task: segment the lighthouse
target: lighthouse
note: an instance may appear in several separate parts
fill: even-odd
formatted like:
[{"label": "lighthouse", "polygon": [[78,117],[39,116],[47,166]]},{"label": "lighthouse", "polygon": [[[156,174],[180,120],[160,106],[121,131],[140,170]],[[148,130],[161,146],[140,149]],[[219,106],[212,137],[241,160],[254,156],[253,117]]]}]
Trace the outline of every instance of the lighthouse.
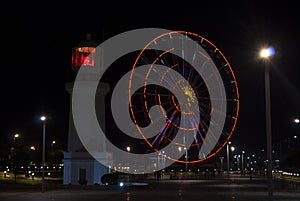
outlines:
[{"label": "lighthouse", "polygon": [[[63,162],[64,166],[63,184],[72,185],[96,185],[94,184],[102,185],[101,180],[102,176],[110,172],[110,165],[112,162],[112,156],[107,152],[105,140],[104,138],[97,142],[97,146],[92,150],[93,154],[87,151],[81,141],[75,127],[72,108],[72,93],[74,84],[74,80],[65,84],[66,89],[70,95],[70,106],[67,150],[64,154]],[[103,57],[103,51],[97,47],[99,44],[91,38],[91,34],[87,34],[85,39],[76,46],[72,48],[72,70],[75,70],[77,86],[82,87],[83,90],[91,90],[92,84],[90,84],[97,81],[99,75],[92,70],[97,65],[101,65]],[[95,109],[98,115],[100,127],[105,131],[105,96],[109,91],[109,84],[101,82],[97,86],[95,98],[97,102]],[[77,74],[81,68],[84,68],[83,73]],[[93,139],[89,139],[92,144],[95,140]]]}]

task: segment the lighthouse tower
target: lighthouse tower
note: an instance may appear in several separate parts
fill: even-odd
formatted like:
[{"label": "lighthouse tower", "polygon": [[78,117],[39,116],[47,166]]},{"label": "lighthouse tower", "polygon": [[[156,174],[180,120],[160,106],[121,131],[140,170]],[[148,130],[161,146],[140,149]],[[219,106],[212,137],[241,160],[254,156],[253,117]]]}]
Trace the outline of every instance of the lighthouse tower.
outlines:
[{"label": "lighthouse tower", "polygon": [[[81,142],[74,124],[72,110],[72,99],[71,97],[70,102],[69,127],[68,134],[68,141],[67,150],[64,154],[64,160],[63,158],[64,167],[63,184],[82,185],[92,185],[97,184],[101,185],[101,176],[110,172],[109,166],[110,166],[112,158],[110,154],[106,152],[105,139],[102,139],[98,146],[93,151],[93,157],[87,151]],[[72,49],[72,68],[75,72],[77,76],[75,80],[89,91],[89,83],[97,81],[97,76],[100,76],[87,69],[78,78],[77,72],[82,68],[88,68],[92,69],[96,64],[101,65],[102,53],[100,49],[96,48],[99,44],[97,42],[91,39],[91,35],[87,34],[86,39],[80,42],[77,46]],[[99,83],[96,94],[97,103],[96,106],[96,110],[101,128],[105,131],[105,96],[109,90],[109,85],[106,83]],[[72,91],[74,84],[74,82],[66,83],[66,88],[72,98]]]}]

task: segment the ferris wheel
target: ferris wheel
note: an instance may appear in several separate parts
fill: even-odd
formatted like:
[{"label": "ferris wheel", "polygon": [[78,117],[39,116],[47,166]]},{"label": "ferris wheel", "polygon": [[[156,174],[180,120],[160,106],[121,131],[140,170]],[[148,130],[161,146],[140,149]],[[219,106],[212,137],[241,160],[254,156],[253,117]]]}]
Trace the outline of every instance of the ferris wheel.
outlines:
[{"label": "ferris wheel", "polygon": [[[222,52],[209,40],[195,33],[183,31],[170,31],[154,38],[141,50],[136,58],[131,71],[132,79],[138,72],[139,67],[143,66],[147,66],[147,73],[142,77],[143,85],[136,90],[132,88],[134,80],[130,80],[128,86],[129,94],[134,94],[129,99],[129,108],[131,119],[139,130],[145,145],[145,152],[157,152],[172,144],[176,152],[182,152],[182,157],[178,158],[173,158],[171,154],[166,153],[168,159],[176,162],[185,163],[196,163],[201,162],[216,155],[227,143],[230,139],[236,126],[239,110],[239,95],[237,82],[232,67]],[[144,134],[140,128],[145,127],[158,120],[151,115],[151,109],[155,106],[159,106],[157,112],[164,117],[164,126],[150,137]],[[151,81],[155,76],[159,83],[166,83],[163,85],[154,85]],[[182,94],[180,100],[175,94]],[[193,110],[196,106],[197,111]]]}]

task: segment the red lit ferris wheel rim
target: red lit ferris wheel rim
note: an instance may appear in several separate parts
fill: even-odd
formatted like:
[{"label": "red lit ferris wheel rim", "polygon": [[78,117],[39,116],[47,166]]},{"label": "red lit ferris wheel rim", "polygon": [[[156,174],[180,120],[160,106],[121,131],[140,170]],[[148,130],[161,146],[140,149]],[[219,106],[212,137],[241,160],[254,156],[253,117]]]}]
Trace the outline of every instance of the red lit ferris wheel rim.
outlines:
[{"label": "red lit ferris wheel rim", "polygon": [[[137,57],[133,65],[131,74],[129,82],[128,92],[130,92],[127,94],[131,94],[131,88],[133,76],[134,69],[136,68],[139,60],[142,56],[145,51],[149,46],[157,41],[161,38],[169,35],[170,36],[176,34],[181,34],[194,37],[200,41],[205,42],[212,48],[213,48],[216,53],[224,60],[227,66],[225,66],[229,69],[231,77],[232,77],[234,85],[234,91],[235,99],[237,100],[234,105],[235,105],[234,113],[232,116],[233,120],[234,119],[229,131],[225,140],[220,144],[218,148],[204,158],[196,160],[189,161],[185,161],[176,159],[169,157],[167,158],[175,162],[186,163],[198,163],[217,155],[229,141],[233,134],[234,129],[235,130],[239,112],[239,92],[237,84],[237,81],[231,66],[227,59],[224,55],[212,42],[205,38],[197,34],[191,32],[181,31],[172,31],[160,35],[153,39],[148,43],[146,45],[140,52]],[[129,106],[135,125],[142,137],[151,148],[153,146],[152,145],[144,135],[137,124],[137,120],[134,113],[132,104],[131,97],[129,97]],[[171,51],[172,49],[171,47],[170,50],[164,52],[155,59],[150,65],[153,65],[161,56],[162,55],[167,53]],[[144,112],[149,112],[148,106],[146,105],[145,104],[146,111]],[[147,88],[144,88],[144,93],[146,92],[145,89]],[[145,87],[147,83],[145,81]],[[155,151],[160,151],[156,149],[155,149]]]}]

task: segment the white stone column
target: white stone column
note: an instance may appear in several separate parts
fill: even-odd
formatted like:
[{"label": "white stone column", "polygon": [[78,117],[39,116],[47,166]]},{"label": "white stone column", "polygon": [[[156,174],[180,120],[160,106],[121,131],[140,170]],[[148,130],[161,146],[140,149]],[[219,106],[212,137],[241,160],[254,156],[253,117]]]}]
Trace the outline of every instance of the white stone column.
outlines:
[{"label": "white stone column", "polygon": [[[72,96],[73,82],[66,84],[66,89],[69,93],[71,97],[70,99],[69,120],[68,140],[67,149],[68,152],[74,152],[83,151],[85,150],[79,138],[74,125],[72,110]],[[103,131],[105,132],[105,96],[109,91],[109,85],[106,83],[99,83],[95,99],[96,103],[96,110],[100,125]],[[105,144],[106,139],[103,139],[103,142],[100,147],[96,150],[95,151],[105,152],[106,150],[106,142]]]}]

